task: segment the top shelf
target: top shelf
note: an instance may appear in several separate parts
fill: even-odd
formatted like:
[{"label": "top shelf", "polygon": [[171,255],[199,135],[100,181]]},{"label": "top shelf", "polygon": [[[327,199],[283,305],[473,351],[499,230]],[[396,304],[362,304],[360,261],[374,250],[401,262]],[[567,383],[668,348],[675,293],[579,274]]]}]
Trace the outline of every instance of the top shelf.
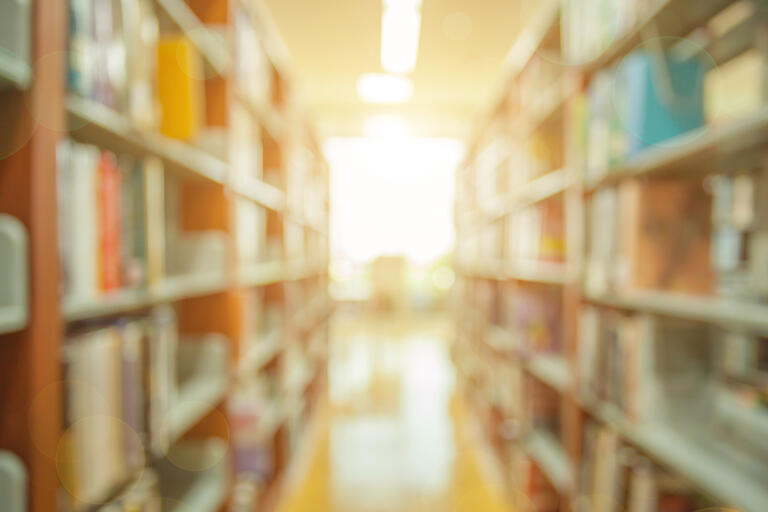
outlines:
[{"label": "top shelf", "polygon": [[599,70],[612,64],[634,50],[647,39],[655,37],[676,36],[683,37],[704,24],[715,15],[733,3],[733,0],[664,0],[643,19],[626,33],[618,37],[616,41],[604,52],[594,60],[586,64],[582,68],[587,75],[593,74]]},{"label": "top shelf", "polygon": [[211,181],[224,184],[228,167],[226,163],[185,143],[158,134],[137,130],[127,117],[109,108],[92,101],[70,94],[67,98],[67,109],[70,129],[74,138],[82,142],[95,144],[117,152],[142,157],[150,155],[160,158],[169,169],[179,172],[189,177]]},{"label": "top shelf", "polygon": [[203,24],[189,7],[184,0],[156,0],[157,4],[168,16],[175,25],[185,33],[201,54],[208,65],[219,74],[223,74],[227,70],[229,63],[229,53],[226,38],[224,34]]},{"label": "top shelf", "polygon": [[748,118],[720,125],[707,126],[677,137],[637,155],[627,163],[609,171],[606,175],[588,184],[588,189],[614,184],[628,178],[640,176],[696,172],[701,175],[722,172],[744,170],[744,167],[756,163],[760,153],[768,149],[768,108],[764,108]]}]

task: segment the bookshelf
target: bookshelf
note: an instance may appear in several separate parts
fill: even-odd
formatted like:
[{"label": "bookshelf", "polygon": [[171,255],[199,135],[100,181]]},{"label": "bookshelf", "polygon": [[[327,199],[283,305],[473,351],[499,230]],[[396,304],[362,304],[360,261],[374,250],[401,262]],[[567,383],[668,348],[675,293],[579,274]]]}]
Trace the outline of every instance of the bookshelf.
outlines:
[{"label": "bookshelf", "polygon": [[8,333],[22,329],[26,324],[28,317],[28,295],[27,248],[27,235],[24,227],[16,218],[5,215],[0,215],[0,254],[4,263],[2,271],[4,274],[0,279],[5,285],[0,293],[0,333]]},{"label": "bookshelf", "polygon": [[[0,259],[11,264],[0,269],[0,388],[3,417],[14,419],[0,426],[0,448],[19,456],[28,474],[28,511],[128,511],[162,495],[161,510],[215,512],[236,502],[240,510],[270,510],[325,384],[329,316],[334,308],[328,293],[328,169],[318,138],[295,93],[290,63],[261,0],[142,0],[135,2],[75,0],[31,11],[30,72],[24,80],[0,51],[0,108],[13,122],[4,125],[0,169]],[[106,42],[125,45],[125,76],[114,77],[97,50]],[[81,52],[88,55],[94,66],[82,68]]]},{"label": "bookshelf", "polygon": [[[766,393],[765,338],[768,328],[758,247],[766,215],[753,199],[765,193],[764,169],[768,148],[765,123],[766,13],[759,4],[729,0],[629,2],[593,1],[546,1],[510,50],[495,93],[469,141],[467,156],[458,169],[455,214],[457,339],[454,349],[461,387],[480,416],[484,434],[504,471],[509,498],[519,511],[574,512],[601,510],[659,510],[667,499],[682,511],[724,506],[753,512],[765,509],[768,456],[759,440],[768,435],[768,411],[759,397]],[[699,119],[675,133],[667,130],[686,105],[645,133],[623,109],[634,102],[652,110],[655,92],[632,87],[649,76],[695,85],[693,114]],[[719,90],[713,84],[740,69],[754,73],[754,92],[735,80]],[[716,109],[723,93],[749,95],[752,103]],[[695,248],[679,249],[682,226],[699,233]],[[629,76],[627,68],[663,60],[668,67]],[[670,277],[661,277],[661,268],[680,257],[683,262]],[[686,64],[692,66],[685,80],[679,79]]]}]

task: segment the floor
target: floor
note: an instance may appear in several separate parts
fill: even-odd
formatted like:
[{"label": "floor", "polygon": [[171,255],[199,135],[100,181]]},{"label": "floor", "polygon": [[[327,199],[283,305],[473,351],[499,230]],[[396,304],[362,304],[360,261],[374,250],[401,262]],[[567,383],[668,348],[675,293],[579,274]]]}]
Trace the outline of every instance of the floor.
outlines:
[{"label": "floor", "polygon": [[278,512],[398,512],[437,511],[508,512],[495,474],[475,435],[464,406],[454,393],[455,376],[449,353],[450,325],[443,316],[429,315],[407,318],[338,312],[333,322],[329,377],[329,403],[319,419],[304,468],[297,469],[288,486]]}]

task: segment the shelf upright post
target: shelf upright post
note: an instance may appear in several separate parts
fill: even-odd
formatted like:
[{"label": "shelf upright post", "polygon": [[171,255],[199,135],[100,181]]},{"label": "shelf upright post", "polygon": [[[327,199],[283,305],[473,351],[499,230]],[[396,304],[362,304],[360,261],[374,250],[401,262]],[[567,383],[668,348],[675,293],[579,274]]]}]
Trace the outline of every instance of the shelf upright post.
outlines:
[{"label": "shelf upright post", "polygon": [[23,331],[0,336],[0,443],[0,448],[13,452],[21,458],[28,473],[29,512],[48,512],[56,510],[59,485],[56,469],[56,449],[61,433],[63,396],[59,355],[63,334],[59,301],[59,266],[57,241],[56,146],[64,131],[64,105],[63,100],[68,10],[66,2],[37,2],[32,9],[31,37],[33,82],[26,91],[7,89],[0,92],[0,110],[4,119],[0,131],[0,212],[12,215],[23,223],[29,234],[29,323]]}]

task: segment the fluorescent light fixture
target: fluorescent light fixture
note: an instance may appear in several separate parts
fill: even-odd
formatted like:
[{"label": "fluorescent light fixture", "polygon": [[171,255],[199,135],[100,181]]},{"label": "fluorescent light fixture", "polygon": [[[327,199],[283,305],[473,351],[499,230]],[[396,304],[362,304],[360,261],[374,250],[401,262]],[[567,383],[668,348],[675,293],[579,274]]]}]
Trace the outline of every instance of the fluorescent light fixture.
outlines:
[{"label": "fluorescent light fixture", "polygon": [[363,101],[371,103],[403,103],[409,101],[413,94],[413,83],[407,78],[393,75],[370,73],[361,75],[358,79],[357,84],[358,95]]},{"label": "fluorescent light fixture", "polygon": [[408,0],[385,0],[383,12],[382,24],[381,61],[383,69],[392,73],[410,73],[414,68],[417,60],[421,21],[420,1]]},{"label": "fluorescent light fixture", "polygon": [[373,138],[384,138],[388,139],[395,138],[403,138],[408,136],[410,132],[407,121],[402,116],[383,114],[373,116],[365,119],[363,129],[364,135]]}]

